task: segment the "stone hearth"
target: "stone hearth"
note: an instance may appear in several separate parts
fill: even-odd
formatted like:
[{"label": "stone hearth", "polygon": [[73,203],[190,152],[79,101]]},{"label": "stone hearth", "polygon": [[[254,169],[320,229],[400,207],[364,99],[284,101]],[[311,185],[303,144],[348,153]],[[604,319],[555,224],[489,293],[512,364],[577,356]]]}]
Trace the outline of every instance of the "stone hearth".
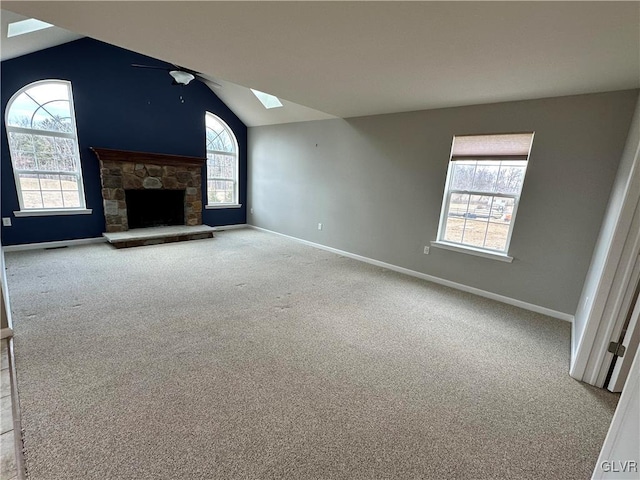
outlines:
[{"label": "stone hearth", "polygon": [[184,211],[185,225],[192,226],[202,225],[202,193],[201,189],[202,169],[206,162],[205,158],[97,148],[92,148],[99,160],[100,164],[102,191],[107,233],[129,231],[125,190],[165,189],[172,190],[184,190]]},{"label": "stone hearth", "polygon": [[199,226],[180,226],[152,227],[132,229],[126,232],[104,233],[104,237],[116,248],[125,248],[177,242],[192,240],[204,239],[213,237],[214,228],[205,225]]}]

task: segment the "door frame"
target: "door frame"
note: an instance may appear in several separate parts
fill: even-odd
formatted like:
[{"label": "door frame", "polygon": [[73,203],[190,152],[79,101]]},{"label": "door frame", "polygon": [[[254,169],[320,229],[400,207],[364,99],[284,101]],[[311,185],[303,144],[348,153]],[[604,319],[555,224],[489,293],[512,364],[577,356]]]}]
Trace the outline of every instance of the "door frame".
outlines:
[{"label": "door frame", "polygon": [[[627,141],[601,233],[592,261],[590,273],[594,278],[587,277],[574,323],[572,334],[572,358],[570,375],[574,378],[602,388],[606,379],[613,356],[608,350],[610,341],[618,341],[633,295],[627,292],[636,258],[640,252],[640,172],[640,97],[637,102],[634,117],[631,123]],[[576,330],[576,321],[584,322],[584,327],[578,339]],[[605,224],[610,230],[605,233]]]},{"label": "door frame", "polygon": [[[636,282],[633,303],[630,308],[627,317],[629,321],[623,338],[618,341],[625,349],[623,356],[615,359],[615,365],[612,370],[611,377],[607,383],[606,388],[613,392],[621,392],[628,376],[632,361],[632,357],[637,353],[640,334],[640,283]],[[636,271],[640,270],[640,255],[636,260]]]},{"label": "door frame", "polygon": [[630,310],[634,308],[633,302],[636,289],[640,276],[637,260],[640,253],[640,202],[636,207],[630,230],[614,280],[612,291],[613,297],[605,309],[603,317],[603,324],[610,318],[609,327],[605,328],[603,334],[608,336],[607,340],[592,350],[587,367],[587,371],[594,371],[589,378],[595,377],[594,385],[604,387],[614,356],[608,349],[610,343],[619,341]]}]

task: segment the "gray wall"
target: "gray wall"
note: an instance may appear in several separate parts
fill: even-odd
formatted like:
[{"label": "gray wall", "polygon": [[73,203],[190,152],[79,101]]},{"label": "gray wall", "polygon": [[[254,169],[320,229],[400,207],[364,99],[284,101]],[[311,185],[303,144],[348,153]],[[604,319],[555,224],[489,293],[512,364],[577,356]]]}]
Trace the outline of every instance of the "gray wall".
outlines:
[{"label": "gray wall", "polygon": [[[249,209],[248,222],[261,227],[569,314],[575,312],[633,113],[638,90],[374,116],[249,128]],[[536,131],[509,254],[515,257],[513,264],[435,248],[426,256],[422,250],[436,235],[452,137],[457,134],[509,132]],[[323,222],[323,231],[316,230],[319,222]]]}]

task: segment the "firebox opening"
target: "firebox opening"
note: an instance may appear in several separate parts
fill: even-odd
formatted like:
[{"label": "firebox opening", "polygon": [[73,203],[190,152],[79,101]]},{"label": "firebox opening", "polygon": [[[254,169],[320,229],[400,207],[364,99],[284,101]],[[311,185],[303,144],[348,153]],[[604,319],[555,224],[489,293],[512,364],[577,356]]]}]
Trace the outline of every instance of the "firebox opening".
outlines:
[{"label": "firebox opening", "polygon": [[158,226],[185,225],[184,204],[185,190],[125,190],[125,194],[127,207],[127,215],[129,228],[142,228]]}]

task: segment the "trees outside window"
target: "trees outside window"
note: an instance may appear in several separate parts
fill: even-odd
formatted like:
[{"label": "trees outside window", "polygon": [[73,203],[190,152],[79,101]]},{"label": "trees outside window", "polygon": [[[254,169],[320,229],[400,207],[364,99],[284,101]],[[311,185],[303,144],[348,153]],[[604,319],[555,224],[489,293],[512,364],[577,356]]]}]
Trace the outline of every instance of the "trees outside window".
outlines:
[{"label": "trees outside window", "polygon": [[238,144],[235,136],[229,126],[217,116],[207,112],[205,116],[207,163],[207,206],[237,206],[239,202],[238,183]]},{"label": "trees outside window", "polygon": [[5,119],[11,158],[21,211],[67,210],[84,209],[85,203],[74,110],[71,83],[60,80],[44,80],[27,85],[14,94],[7,104]]}]

